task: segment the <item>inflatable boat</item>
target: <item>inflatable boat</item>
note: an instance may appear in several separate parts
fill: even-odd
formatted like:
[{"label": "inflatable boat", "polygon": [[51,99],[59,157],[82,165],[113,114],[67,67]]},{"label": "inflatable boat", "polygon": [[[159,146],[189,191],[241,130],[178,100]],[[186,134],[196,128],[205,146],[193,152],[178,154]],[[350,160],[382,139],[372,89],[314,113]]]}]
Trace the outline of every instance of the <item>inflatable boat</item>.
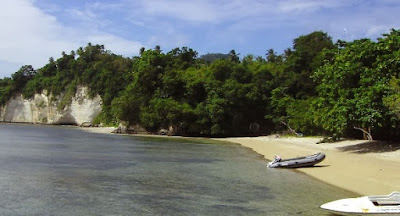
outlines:
[{"label": "inflatable boat", "polygon": [[275,156],[275,159],[267,165],[270,168],[291,168],[308,167],[313,166],[318,163],[319,163],[325,159],[325,154],[321,152],[311,155],[309,155],[301,157],[287,159],[283,159],[279,156]]},{"label": "inflatable boat", "polygon": [[327,210],[336,214],[344,214],[349,215],[353,214],[358,215],[400,215],[400,192],[393,192],[389,195],[369,196],[365,196],[357,198],[350,198],[333,201],[325,204],[321,205],[321,208]]}]

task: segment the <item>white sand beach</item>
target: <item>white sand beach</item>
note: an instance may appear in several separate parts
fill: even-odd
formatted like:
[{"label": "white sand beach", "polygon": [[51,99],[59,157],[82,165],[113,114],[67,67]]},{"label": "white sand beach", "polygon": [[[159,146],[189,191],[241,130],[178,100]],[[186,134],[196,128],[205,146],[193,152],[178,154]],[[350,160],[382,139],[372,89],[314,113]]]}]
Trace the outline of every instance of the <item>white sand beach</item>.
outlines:
[{"label": "white sand beach", "polygon": [[388,194],[394,191],[400,191],[400,144],[385,144],[365,141],[363,140],[351,140],[329,143],[315,144],[322,138],[300,138],[294,137],[282,138],[274,136],[266,136],[262,137],[240,138],[227,138],[223,140],[241,144],[242,145],[248,147],[261,154],[268,160],[272,160],[275,155],[279,155],[283,158],[288,158],[306,155],[324,151],[326,155],[326,159],[315,167],[307,168],[298,168],[296,169],[324,182],[334,185],[347,190],[355,192],[361,195],[384,194]]}]

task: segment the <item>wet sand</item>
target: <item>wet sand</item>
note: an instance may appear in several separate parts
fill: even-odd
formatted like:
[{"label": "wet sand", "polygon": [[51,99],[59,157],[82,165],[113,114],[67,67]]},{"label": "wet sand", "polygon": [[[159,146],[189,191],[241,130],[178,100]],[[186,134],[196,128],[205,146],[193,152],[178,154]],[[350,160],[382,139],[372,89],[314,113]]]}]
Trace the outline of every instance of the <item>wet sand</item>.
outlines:
[{"label": "wet sand", "polygon": [[[322,152],[326,154],[326,159],[314,167],[308,168],[297,168],[296,170],[307,174],[317,179],[329,184],[363,195],[384,194],[388,194],[394,191],[400,191],[400,143],[385,144],[377,142],[370,142],[362,140],[348,140],[332,143],[315,144],[322,139],[320,138],[294,137],[279,137],[275,135],[270,136],[214,139],[237,143],[249,148],[262,155],[268,160],[272,160],[275,155],[279,155],[283,158],[288,158],[302,156]],[[110,133],[114,128],[86,128],[87,131],[103,133]]]}]

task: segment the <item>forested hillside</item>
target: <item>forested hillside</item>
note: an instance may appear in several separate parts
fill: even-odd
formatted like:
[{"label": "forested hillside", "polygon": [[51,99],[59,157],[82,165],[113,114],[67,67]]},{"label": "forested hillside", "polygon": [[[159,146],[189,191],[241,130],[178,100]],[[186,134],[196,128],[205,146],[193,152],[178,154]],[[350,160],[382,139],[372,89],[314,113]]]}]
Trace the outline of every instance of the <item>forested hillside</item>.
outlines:
[{"label": "forested hillside", "polygon": [[392,30],[375,41],[367,39],[333,42],[330,36],[320,31],[301,36],[293,40],[293,46],[280,55],[271,49],[266,51],[266,56],[256,56],[248,55],[241,58],[233,49],[227,54],[209,54],[199,57],[197,52],[187,47],[177,48],[165,53],[158,47],[146,50],[142,48],[139,55],[131,58],[122,57],[105,50],[104,46],[90,44],[68,54],[62,52],[62,57],[56,60],[50,57],[48,64],[37,70],[28,65],[22,67],[9,78],[0,79],[0,103],[4,105],[14,94],[21,93],[26,97],[30,97],[46,88],[49,94],[57,95],[63,92],[67,95],[59,109],[68,104],[78,85],[88,86],[93,96],[99,94],[103,101],[103,111],[95,121],[110,125],[116,125],[121,121],[134,125],[138,124],[150,131],[155,132],[162,128],[174,128],[176,134],[199,136],[257,135],[286,130],[307,135],[322,135],[335,137],[366,137],[378,139],[399,139],[400,107],[400,30]]}]

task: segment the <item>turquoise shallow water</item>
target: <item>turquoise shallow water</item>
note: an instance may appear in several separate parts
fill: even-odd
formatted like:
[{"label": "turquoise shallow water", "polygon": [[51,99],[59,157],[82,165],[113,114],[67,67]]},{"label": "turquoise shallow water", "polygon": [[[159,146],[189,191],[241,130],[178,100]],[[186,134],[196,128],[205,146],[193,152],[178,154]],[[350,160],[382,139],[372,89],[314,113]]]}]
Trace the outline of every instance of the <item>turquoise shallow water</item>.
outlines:
[{"label": "turquoise shallow water", "polygon": [[128,136],[88,133],[75,128],[63,127],[5,124],[0,125],[0,215],[330,215],[319,208],[322,203],[345,197],[356,196],[354,194],[321,182],[301,173],[292,170],[266,169],[267,161],[253,151],[234,144],[209,144],[186,140],[150,139]]}]

